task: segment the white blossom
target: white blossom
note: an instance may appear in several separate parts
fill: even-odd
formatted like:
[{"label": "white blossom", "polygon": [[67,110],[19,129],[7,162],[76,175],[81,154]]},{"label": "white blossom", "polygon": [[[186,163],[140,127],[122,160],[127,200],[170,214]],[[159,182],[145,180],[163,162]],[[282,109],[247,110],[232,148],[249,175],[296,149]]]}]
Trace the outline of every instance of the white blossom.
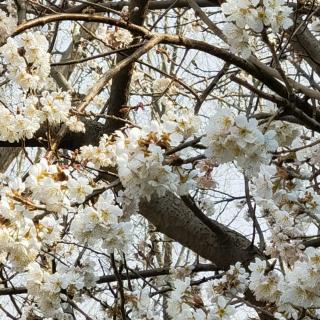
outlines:
[{"label": "white blossom", "polygon": [[44,35],[43,35],[38,31],[36,32],[27,32],[23,34],[18,39],[8,38],[7,43],[0,48],[0,54],[3,56],[4,60],[7,64],[8,73],[10,78],[18,83],[24,90],[42,88],[45,84],[50,72],[50,55],[47,53],[49,44]]},{"label": "white blossom", "polygon": [[202,138],[202,143],[208,147],[206,154],[208,157],[222,163],[228,162],[233,160],[237,160],[237,164],[250,176],[257,174],[259,171],[261,164],[267,164],[270,160],[270,156],[269,152],[276,150],[277,144],[272,137],[276,134],[272,130],[264,134],[259,130],[257,121],[253,119],[248,120],[243,116],[241,115],[234,117],[230,111],[223,110],[216,113],[216,115],[209,119],[209,123],[206,129],[206,137]]},{"label": "white blossom", "polygon": [[15,29],[17,25],[16,17],[15,19],[11,14],[8,15],[7,13],[0,9],[0,45],[4,43],[7,38],[12,34]]},{"label": "white blossom", "polygon": [[77,179],[69,179],[67,185],[69,190],[70,198],[80,203],[84,201],[87,195],[91,194],[93,190],[93,189],[90,185],[88,179],[84,177],[80,177]]}]

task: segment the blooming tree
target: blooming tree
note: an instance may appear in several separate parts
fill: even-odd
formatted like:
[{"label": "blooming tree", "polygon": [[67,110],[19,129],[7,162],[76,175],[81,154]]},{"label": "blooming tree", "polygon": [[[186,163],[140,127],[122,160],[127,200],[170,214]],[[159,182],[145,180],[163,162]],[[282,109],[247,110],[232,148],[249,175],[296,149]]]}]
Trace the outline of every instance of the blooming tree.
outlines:
[{"label": "blooming tree", "polygon": [[175,0],[157,1],[139,0],[121,1],[9,0],[0,2],[0,170],[0,275],[0,319],[58,319],[207,320],[252,319],[308,320],[320,318],[320,156],[320,67],[320,4],[316,1],[254,0]]}]

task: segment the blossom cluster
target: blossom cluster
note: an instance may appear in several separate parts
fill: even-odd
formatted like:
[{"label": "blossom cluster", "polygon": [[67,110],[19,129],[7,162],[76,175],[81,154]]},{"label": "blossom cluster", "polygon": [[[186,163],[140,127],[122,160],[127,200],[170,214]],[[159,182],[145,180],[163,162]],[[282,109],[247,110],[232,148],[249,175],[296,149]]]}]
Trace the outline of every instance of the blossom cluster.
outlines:
[{"label": "blossom cluster", "polygon": [[273,130],[276,132],[275,139],[278,143],[280,148],[281,147],[290,147],[295,139],[298,138],[301,133],[301,129],[293,124],[281,121],[274,121],[269,127],[269,129]]},{"label": "blossom cluster", "polygon": [[317,309],[320,307],[320,288],[318,279],[320,270],[319,265],[319,260],[320,254],[319,249],[311,248],[306,249],[301,257],[290,269],[286,269],[284,274],[274,269],[265,261],[257,259],[248,266],[251,272],[249,288],[253,291],[256,297],[259,301],[264,301],[276,304],[278,308],[275,316],[280,319],[288,319],[286,318],[298,319],[298,316],[302,309],[306,309],[311,308],[315,310],[311,311],[316,318]]},{"label": "blossom cluster", "polygon": [[9,106],[2,103],[0,109],[2,115],[1,119],[0,140],[3,141],[16,142],[25,139],[31,139],[43,123],[46,121],[53,126],[65,123],[71,131],[80,132],[86,131],[84,125],[76,116],[70,116],[71,106],[71,97],[68,92],[56,91],[42,91],[41,94],[37,94],[36,90],[43,89],[49,80],[50,66],[50,56],[48,52],[48,40],[38,31],[34,33],[27,32],[16,38],[8,38],[7,43],[0,48],[0,53],[3,58],[8,76],[12,80],[22,88],[27,94],[23,96],[23,105],[15,110]]},{"label": "blossom cluster", "polygon": [[0,9],[0,45],[2,45],[6,40],[14,31],[17,25],[17,20],[11,15],[7,15],[7,13]]},{"label": "blossom cluster", "polygon": [[36,32],[29,32],[23,33],[19,38],[8,38],[7,43],[0,48],[0,53],[4,60],[8,73],[8,77],[13,80],[18,84],[26,91],[30,89],[34,90],[43,88],[45,85],[50,73],[50,56],[48,52],[49,44],[45,36],[38,31]]},{"label": "blossom cluster", "polygon": [[[86,203],[87,197],[93,193],[94,188],[90,180],[79,172],[72,173],[58,164],[50,164],[46,159],[42,159],[37,163],[32,165],[25,180],[18,178],[3,181],[0,196],[0,222],[3,227],[3,231],[0,235],[0,262],[9,264],[14,271],[21,272],[28,269],[26,277],[26,286],[29,294],[34,297],[42,314],[49,317],[60,317],[63,312],[64,304],[70,296],[76,296],[84,288],[89,288],[95,285],[94,267],[92,259],[83,261],[79,267],[65,268],[59,262],[57,271],[50,268],[52,256],[42,254],[48,252],[65,253],[66,248],[59,244],[60,240],[70,241],[111,253],[117,250],[125,252],[132,241],[131,233],[132,225],[129,221],[121,222],[123,212],[116,204],[110,191],[101,192],[94,204]],[[71,216],[69,232],[63,232],[63,221],[67,221]],[[39,260],[39,253],[43,256],[47,260]],[[42,265],[47,265],[46,269]]]},{"label": "blossom cluster", "polygon": [[150,320],[155,319],[155,307],[153,303],[152,299],[150,299],[150,290],[147,286],[143,288],[136,288],[138,289],[131,291],[133,292],[126,292],[126,298],[128,307],[132,310],[132,318],[137,319],[141,319]]},{"label": "blossom cluster", "polygon": [[[231,304],[231,300],[220,295],[216,295],[212,296],[212,292],[208,292],[208,299],[203,299],[202,296],[201,288],[193,285],[191,279],[191,274],[192,266],[169,270],[170,274],[167,279],[171,284],[165,287],[168,292],[166,313],[173,319],[194,320],[225,320],[232,319],[232,316],[236,313],[236,309]],[[130,308],[132,318],[136,319],[153,320],[162,318],[161,311],[156,309],[157,300],[151,298],[153,294],[152,290],[146,286],[141,287],[134,284],[131,290],[126,290],[124,293],[128,308]],[[118,313],[116,307],[112,307],[106,313],[110,318]],[[166,285],[169,283],[165,281]]]},{"label": "blossom cluster", "polygon": [[1,126],[0,131],[0,140],[2,141],[17,142],[24,139],[31,139],[43,123],[47,121],[50,125],[54,126],[65,123],[71,131],[80,132],[84,132],[85,130],[84,124],[75,116],[68,116],[71,109],[71,98],[69,93],[60,91],[54,92],[42,91],[42,97],[30,96],[24,100],[24,107],[16,112],[10,110],[4,106],[0,105],[0,111],[2,115],[0,122]]},{"label": "blossom cluster", "polygon": [[207,297],[206,301],[198,288],[193,290],[189,274],[178,272],[172,274],[173,279],[172,286],[174,289],[168,300],[168,306],[167,313],[174,319],[207,320],[224,320],[231,319],[236,310],[232,304],[235,297],[242,297],[249,284],[248,279],[249,275],[239,262],[235,265],[230,267],[230,269],[217,275],[216,279],[210,282],[206,289],[207,293]]},{"label": "blossom cluster", "polygon": [[130,236],[132,227],[130,222],[121,222],[119,220],[123,213],[121,209],[113,204],[112,198],[107,194],[102,194],[99,198],[94,207],[87,206],[84,208],[79,210],[72,224],[71,229],[72,234],[79,242],[79,243],[92,245],[102,241],[101,247],[105,249],[109,252],[114,252],[116,249],[126,251],[131,240]]},{"label": "blossom cluster", "polygon": [[284,0],[265,0],[261,1],[257,0],[228,0],[221,5],[222,12],[226,15],[227,19],[230,23],[226,25],[225,32],[232,50],[241,54],[244,58],[248,58],[251,54],[250,41],[250,33],[261,33],[265,27],[271,27],[274,33],[278,33],[280,29],[287,29],[292,26],[293,22],[290,16],[292,12],[292,8],[288,7]]},{"label": "blossom cluster", "polygon": [[219,296],[210,297],[210,301],[207,306],[202,298],[200,293],[196,290],[192,290],[190,279],[191,278],[187,277],[183,279],[174,279],[172,285],[173,290],[168,299],[168,306],[167,311],[168,315],[174,319],[181,320],[228,320],[234,315],[236,311],[234,307],[230,305],[230,301],[221,295]]},{"label": "blossom cluster", "polygon": [[157,193],[160,196],[164,195],[167,190],[174,192],[182,192],[184,185],[188,184],[192,176],[182,170],[174,170],[170,165],[170,160],[166,156],[166,152],[180,143],[193,136],[198,128],[199,122],[194,116],[190,116],[190,112],[182,111],[182,117],[178,117],[172,111],[162,117],[163,123],[154,121],[142,128],[128,128],[124,131],[116,131],[114,135],[104,135],[100,141],[99,146],[87,146],[81,147],[80,160],[91,161],[96,167],[116,167],[121,182],[125,189],[123,196],[124,201],[129,204],[133,213],[136,209],[140,198],[150,200],[153,193]]},{"label": "blossom cluster", "polygon": [[[85,261],[82,268],[78,267],[74,267],[68,268],[61,266],[56,273],[50,273],[39,266],[39,263],[35,262],[31,263],[28,268],[28,272],[26,276],[26,286],[29,294],[35,297],[39,307],[46,316],[53,317],[63,318],[64,311],[63,308],[63,303],[67,302],[69,296],[75,296],[81,289],[92,287],[95,283],[96,278],[93,273],[93,266],[91,261]],[[61,293],[63,289],[65,293]]]},{"label": "blossom cluster", "polygon": [[224,163],[236,160],[238,165],[248,176],[252,176],[258,173],[260,168],[261,164],[267,164],[271,161],[271,156],[270,152],[275,150],[278,145],[274,138],[276,133],[274,130],[267,131],[264,135],[258,127],[258,122],[254,119],[248,119],[242,115],[234,116],[230,110],[226,109],[222,109],[209,119],[209,123],[206,129],[206,136],[202,139],[202,143],[207,147],[205,154],[209,159],[213,159],[219,163]]},{"label": "blossom cluster", "polygon": [[220,272],[221,278],[214,280],[212,288],[214,293],[220,295],[231,298],[236,295],[243,294],[247,288],[248,284],[248,277],[249,275],[238,261],[234,266],[230,266],[229,270],[225,272]]},{"label": "blossom cluster", "polygon": [[[79,205],[85,201],[87,196],[94,192],[89,180],[83,177],[72,178],[69,172],[57,165],[51,165],[43,158],[39,163],[33,165],[28,172],[28,176],[24,182],[19,179],[14,180],[1,190],[0,211],[2,223],[7,226],[6,231],[2,233],[1,252],[13,252],[10,256],[11,262],[19,267],[24,267],[35,258],[42,245],[51,244],[59,239],[61,230],[60,219],[71,211],[75,204]],[[123,213],[113,202],[111,195],[105,192],[98,198],[95,208],[83,205],[76,213],[71,226],[74,236],[80,243],[96,242],[97,239],[103,239],[106,250],[112,251],[117,248],[124,250],[129,240],[130,228],[130,223],[120,223],[118,219]]]},{"label": "blossom cluster", "polygon": [[115,48],[122,48],[127,46],[130,45],[133,40],[133,37],[131,33],[127,30],[122,28],[116,27],[114,31],[111,27],[104,26],[100,26],[97,30],[96,33],[97,37],[103,41],[107,44]]},{"label": "blossom cluster", "polygon": [[[302,310],[311,308],[309,315],[317,316],[320,302],[319,297],[319,283],[318,279],[320,270],[319,265],[320,250],[313,248],[307,248],[299,260],[294,263],[291,268],[286,268],[285,273],[281,273],[273,264],[274,260],[270,262],[257,258],[248,267],[248,272],[238,263],[225,272],[220,272],[219,276],[206,288],[207,294],[207,300],[198,288],[193,288],[190,277],[187,273],[181,277],[174,273],[170,274],[172,279],[170,296],[167,300],[168,305],[166,310],[169,316],[175,319],[202,320],[223,320],[232,319],[236,311],[233,305],[237,299],[243,299],[245,291],[249,288],[253,292],[257,300],[267,302],[276,319],[297,319]],[[144,289],[127,293],[127,298],[134,314],[144,319],[153,319],[155,315],[152,311],[152,302],[150,298],[150,289]],[[274,313],[274,305],[278,307]]]},{"label": "blossom cluster", "polygon": [[[53,217],[47,216],[42,219],[41,222],[33,221],[32,217],[33,213],[37,214],[41,214],[41,211],[38,211],[31,207],[31,203],[26,204],[27,208],[19,201],[15,201],[9,197],[2,196],[0,204],[2,226],[6,226],[5,230],[1,234],[1,242],[0,251],[2,263],[5,261],[9,255],[8,260],[11,264],[14,270],[21,271],[28,266],[28,264],[35,260],[42,246],[49,245],[58,240],[61,229],[59,225]],[[16,195],[15,199],[20,200]]]},{"label": "blossom cluster", "polygon": [[[23,139],[31,139],[42,123],[47,120],[49,124],[56,125],[65,122],[71,131],[81,132],[85,131],[83,123],[78,120],[76,116],[69,116],[69,112],[71,108],[71,98],[68,92],[42,91],[41,95],[37,95],[35,90],[42,89],[49,83],[50,63],[50,56],[48,52],[49,45],[46,37],[38,31],[33,33],[29,32],[24,33],[18,37],[7,39],[7,43],[0,48],[0,52],[3,60],[8,77],[21,87],[27,93],[23,100],[23,107],[19,106],[16,111],[9,106],[3,104],[0,106],[2,115],[1,122],[0,139],[3,141],[15,142]],[[8,29],[11,24],[8,23]]]},{"label": "blossom cluster", "polygon": [[319,195],[312,191],[307,189],[299,177],[293,178],[288,175],[284,168],[279,167],[276,169],[270,166],[264,168],[254,180],[255,188],[253,195],[261,215],[266,221],[270,228],[269,244],[266,251],[269,255],[275,258],[279,257],[290,266],[300,257],[303,248],[301,239],[306,232],[313,219],[317,219],[320,213],[320,199]]},{"label": "blossom cluster", "polygon": [[[190,289],[190,278],[188,277],[184,279],[175,279],[172,284],[174,289],[170,296],[168,300],[168,306],[167,311],[170,317],[174,319],[180,320],[185,319],[197,319],[202,320],[206,319],[206,314],[200,307],[204,305],[200,296],[193,295]],[[194,308],[190,308],[191,305]]]},{"label": "blossom cluster", "polygon": [[156,192],[159,196],[163,196],[168,189],[173,192],[177,192],[177,187],[179,183],[179,177],[173,173],[169,165],[164,165],[166,143],[168,146],[168,137],[162,136],[156,128],[150,132],[144,132],[133,128],[125,135],[119,132],[116,148],[117,156],[117,161],[119,178],[126,189],[126,197],[133,200],[138,195],[148,200],[151,199],[152,194]]},{"label": "blossom cluster", "polygon": [[0,140],[3,141],[15,142],[24,139],[31,139],[35,133],[40,127],[40,124],[37,118],[33,118],[33,115],[27,112],[31,109],[27,109],[25,113],[15,114],[8,109],[4,106],[0,105],[1,118],[0,119]]}]

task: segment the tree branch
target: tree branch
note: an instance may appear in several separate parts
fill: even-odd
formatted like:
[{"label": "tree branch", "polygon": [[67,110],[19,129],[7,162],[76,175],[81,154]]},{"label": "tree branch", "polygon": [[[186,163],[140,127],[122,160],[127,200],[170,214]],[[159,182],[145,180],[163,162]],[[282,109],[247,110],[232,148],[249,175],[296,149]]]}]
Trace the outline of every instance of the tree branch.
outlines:
[{"label": "tree branch", "polygon": [[[156,269],[144,270],[141,271],[137,270],[133,272],[127,273],[122,273],[118,275],[118,279],[115,274],[111,275],[105,275],[100,277],[96,282],[98,284],[103,284],[107,283],[116,282],[119,278],[124,281],[129,279],[131,280],[135,280],[143,278],[151,278],[170,274],[170,268],[154,268]],[[24,287],[14,287],[10,288],[0,288],[0,296],[9,295],[26,294],[28,290]],[[217,270],[215,265],[211,264],[196,264],[192,269],[192,273],[206,272],[215,271]]]},{"label": "tree branch", "polygon": [[[133,59],[132,62],[119,72],[113,79],[111,87],[110,97],[108,103],[108,109],[107,111],[108,115],[113,115],[118,117],[122,117],[125,115],[120,111],[123,106],[128,105],[129,94],[129,90],[133,72],[134,66],[135,61]],[[148,0],[131,0],[129,4],[129,22],[137,25],[142,26],[145,20],[147,10],[149,2]],[[119,54],[117,57],[117,62],[118,64],[127,59],[126,56]],[[111,125],[112,125],[114,129],[118,129],[122,124],[118,121],[112,121]],[[136,39],[135,39],[134,43],[137,43],[137,37],[140,33],[134,32],[133,35]],[[133,54],[133,52],[129,50],[128,55]],[[137,6],[138,10],[134,10]]]}]

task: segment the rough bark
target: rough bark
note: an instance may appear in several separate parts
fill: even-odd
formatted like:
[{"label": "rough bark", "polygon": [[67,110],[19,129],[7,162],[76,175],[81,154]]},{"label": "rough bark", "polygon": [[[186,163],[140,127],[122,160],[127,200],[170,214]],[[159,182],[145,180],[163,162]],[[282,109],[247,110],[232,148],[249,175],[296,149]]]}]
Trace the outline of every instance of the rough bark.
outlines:
[{"label": "rough bark", "polygon": [[320,76],[320,43],[306,26],[303,26],[302,30],[298,31],[291,42],[291,44],[294,50],[298,55],[300,57],[306,61],[317,75]]},{"label": "rough bark", "polygon": [[259,251],[251,245],[250,241],[242,235],[234,231],[215,221],[211,220],[216,226],[216,233],[196,217],[193,211],[187,207],[181,199],[168,191],[165,196],[161,197],[154,195],[150,202],[146,201],[141,201],[139,213],[156,226],[157,230],[192,250],[201,256],[211,261],[216,265],[218,270],[223,270],[228,269],[230,265],[238,261],[246,265],[257,255],[259,255]]},{"label": "rough bark", "polygon": [[[21,150],[21,148],[17,148],[12,146],[7,146],[9,147],[0,147],[0,172],[5,172],[12,162],[19,154]],[[20,145],[21,147],[21,142]]]},{"label": "rough bark", "polygon": [[[119,72],[117,74],[112,81],[110,96],[108,102],[108,108],[107,113],[118,117],[122,117],[121,108],[128,103],[129,92],[134,65],[136,63],[131,63]],[[142,26],[146,17],[149,0],[132,0],[129,4],[129,22],[137,25]],[[122,125],[122,123],[118,121],[108,121],[114,129],[120,128],[118,127]],[[117,56],[117,64],[124,60],[127,56],[119,54]],[[134,49],[127,52],[127,55],[130,55],[134,53]],[[140,35],[137,33],[133,33],[134,38]],[[137,38],[135,38],[134,43],[137,43]],[[134,10],[137,6],[138,10]]]}]

